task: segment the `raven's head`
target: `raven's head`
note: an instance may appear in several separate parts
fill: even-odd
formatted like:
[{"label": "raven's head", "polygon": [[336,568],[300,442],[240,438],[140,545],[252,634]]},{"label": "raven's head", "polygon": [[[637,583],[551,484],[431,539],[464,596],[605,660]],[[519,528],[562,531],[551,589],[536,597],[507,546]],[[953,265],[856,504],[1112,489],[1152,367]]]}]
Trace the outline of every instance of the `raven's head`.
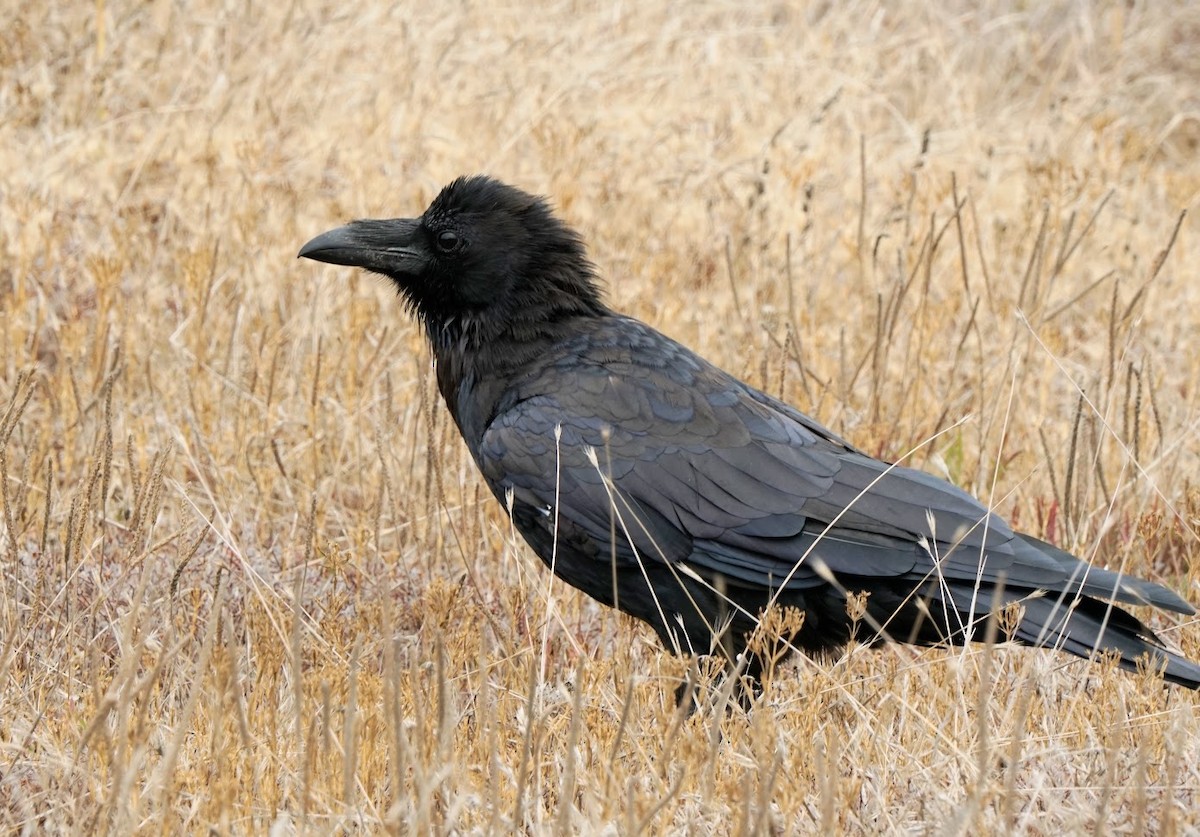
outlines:
[{"label": "raven's head", "polygon": [[409,219],[359,220],[316,237],[303,246],[298,256],[334,264],[362,267],[393,279],[436,343],[467,325],[482,339],[536,317],[553,319],[565,315],[595,313],[603,310],[592,267],[579,236],[555,217],[546,201],[486,176],[462,177],[445,187],[420,217]]}]

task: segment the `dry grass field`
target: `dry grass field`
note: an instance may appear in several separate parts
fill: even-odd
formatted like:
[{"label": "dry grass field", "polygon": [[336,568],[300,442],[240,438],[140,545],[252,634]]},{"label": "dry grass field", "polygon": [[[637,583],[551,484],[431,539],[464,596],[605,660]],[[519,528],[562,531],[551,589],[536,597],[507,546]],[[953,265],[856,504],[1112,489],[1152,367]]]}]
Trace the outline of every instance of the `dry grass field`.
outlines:
[{"label": "dry grass field", "polygon": [[[754,709],[675,714],[672,694],[687,665],[665,654],[649,630],[552,582],[487,493],[437,396],[422,335],[381,280],[294,258],[307,238],[354,217],[416,214],[455,175],[485,171],[550,197],[587,239],[614,303],[819,418],[869,452],[945,475],[1024,528],[1097,561],[1163,582],[1200,605],[1200,5],[1181,2],[691,3],[374,2],[96,2],[6,4],[0,56],[0,830],[23,834],[722,833],[1200,834],[1200,696],[1138,674],[1029,649],[852,649],[836,660],[786,662]],[[1169,643],[1200,660],[1200,622],[1145,613]]]}]

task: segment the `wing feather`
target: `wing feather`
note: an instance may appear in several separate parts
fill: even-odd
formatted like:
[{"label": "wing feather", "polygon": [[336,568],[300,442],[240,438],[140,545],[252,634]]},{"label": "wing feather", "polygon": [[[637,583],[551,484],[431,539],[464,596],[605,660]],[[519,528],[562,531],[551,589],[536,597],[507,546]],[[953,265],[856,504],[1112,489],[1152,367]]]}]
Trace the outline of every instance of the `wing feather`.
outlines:
[{"label": "wing feather", "polygon": [[1019,535],[966,492],[928,473],[871,459],[798,411],[737,381],[661,335],[640,332],[597,344],[595,337],[562,347],[564,360],[553,362],[541,378],[527,381],[488,427],[476,451],[479,466],[500,498],[506,486],[520,487],[524,500],[545,509],[558,500],[562,517],[583,528],[597,543],[597,554],[609,559],[613,531],[622,542],[618,550],[669,562],[684,562],[750,585],[808,587],[824,581],[809,560],[838,577],[932,579],[1084,593],[1132,603],[1150,603],[1187,613],[1191,606],[1161,586],[1096,568],[1035,539]]}]

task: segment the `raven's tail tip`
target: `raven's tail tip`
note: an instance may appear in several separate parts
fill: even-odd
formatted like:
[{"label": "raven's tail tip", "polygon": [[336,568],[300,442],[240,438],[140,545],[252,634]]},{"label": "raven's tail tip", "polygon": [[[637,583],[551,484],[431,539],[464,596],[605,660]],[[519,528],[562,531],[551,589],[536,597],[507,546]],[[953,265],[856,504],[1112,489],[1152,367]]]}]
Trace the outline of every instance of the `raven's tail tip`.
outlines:
[{"label": "raven's tail tip", "polygon": [[[1166,649],[1155,649],[1149,659],[1149,665],[1155,670],[1159,671],[1165,681],[1194,690],[1200,691],[1200,665],[1180,655]],[[1135,664],[1134,668],[1141,668],[1147,662],[1144,658]]]}]

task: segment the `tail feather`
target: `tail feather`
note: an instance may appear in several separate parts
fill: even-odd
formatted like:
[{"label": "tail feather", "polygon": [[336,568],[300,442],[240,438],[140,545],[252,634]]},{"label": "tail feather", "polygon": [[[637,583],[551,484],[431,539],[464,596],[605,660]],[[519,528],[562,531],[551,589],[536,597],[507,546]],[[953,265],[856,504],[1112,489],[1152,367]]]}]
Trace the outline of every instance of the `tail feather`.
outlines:
[{"label": "tail feather", "polygon": [[1058,649],[1083,658],[1091,658],[1106,653],[1116,653],[1121,669],[1133,671],[1147,665],[1160,672],[1167,681],[1194,689],[1200,689],[1200,666],[1166,648],[1160,638],[1139,619],[1109,603],[1082,596],[1058,595],[1042,591],[999,589],[973,591],[969,586],[950,591],[956,603],[969,602],[975,596],[975,614],[984,614],[1012,603],[1018,603],[1023,610],[1012,639],[1026,645]]}]

